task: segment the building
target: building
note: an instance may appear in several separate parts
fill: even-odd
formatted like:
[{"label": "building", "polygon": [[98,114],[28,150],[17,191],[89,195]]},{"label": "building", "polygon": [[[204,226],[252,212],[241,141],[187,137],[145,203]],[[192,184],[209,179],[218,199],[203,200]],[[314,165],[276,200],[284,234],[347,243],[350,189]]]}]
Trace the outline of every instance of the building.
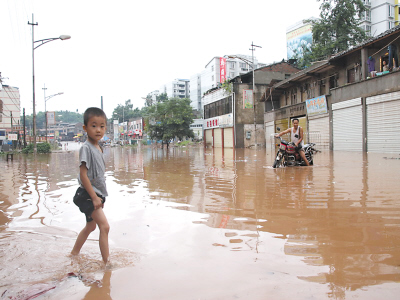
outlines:
[{"label": "building", "polygon": [[20,95],[18,87],[13,87],[6,85],[0,85],[0,147],[4,144],[10,144],[12,140],[22,140],[23,136],[23,126],[20,122]]},{"label": "building", "polygon": [[360,25],[369,35],[373,36],[377,36],[384,32],[393,28],[399,24],[399,15],[400,5],[398,0],[363,0],[366,10],[362,16]]},{"label": "building", "polygon": [[[294,74],[288,78],[275,84],[265,92],[261,100],[265,102],[264,126],[266,143],[274,144],[273,136],[279,126],[281,132],[291,126],[291,120],[295,117],[299,119],[305,133],[305,142],[315,142],[319,148],[348,151],[389,152],[400,153],[400,140],[394,137],[394,133],[400,130],[400,123],[396,120],[400,110],[400,87],[399,83],[400,73],[398,63],[400,44],[400,25],[346,51],[339,53],[327,60],[318,62],[308,68]],[[384,61],[393,68],[389,71],[384,70]]]},{"label": "building", "polygon": [[[297,23],[288,27],[286,32],[287,50],[287,60],[303,56],[304,49],[311,49],[312,41],[312,24],[306,24],[303,20]],[[314,17],[309,19],[315,19]]]},{"label": "building", "polygon": [[161,86],[159,90],[159,94],[166,93],[169,99],[170,98],[190,98],[190,80],[188,79],[176,79],[168,83]]},{"label": "building", "polygon": [[202,140],[203,138],[203,119],[194,119],[192,124],[190,124],[190,129],[192,129],[194,133],[194,139],[197,140]]},{"label": "building", "polygon": [[[246,73],[252,70],[252,56],[241,55],[230,55],[222,57],[214,57],[207,63],[204,70],[200,73],[193,75],[190,79],[191,94],[190,92],[191,106],[197,110],[201,111],[201,99],[205,92],[221,85],[225,81]],[[259,63],[256,57],[254,57],[254,64],[256,69],[264,66],[267,64]]]},{"label": "building", "polygon": [[256,146],[265,146],[263,122],[264,106],[260,101],[261,98],[274,82],[283,80],[292,74],[300,70],[284,61],[281,62],[262,67],[254,71],[254,97],[255,101],[253,101],[253,72],[248,72],[229,80],[231,84],[231,90],[228,91],[221,87],[217,87],[208,91],[202,98],[202,102],[204,114],[203,127],[204,131],[203,138],[205,147],[231,147],[240,148]]}]

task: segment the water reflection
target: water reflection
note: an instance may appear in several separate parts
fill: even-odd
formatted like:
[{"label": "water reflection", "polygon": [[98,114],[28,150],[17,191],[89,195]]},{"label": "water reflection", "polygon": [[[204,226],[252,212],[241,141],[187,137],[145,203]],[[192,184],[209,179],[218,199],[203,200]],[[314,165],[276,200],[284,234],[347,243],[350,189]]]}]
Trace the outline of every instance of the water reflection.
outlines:
[{"label": "water reflection", "polygon": [[[300,279],[303,284],[325,283],[322,293],[341,299],[367,288],[371,292],[373,286],[400,281],[400,239],[400,204],[398,200],[397,179],[400,172],[400,159],[388,159],[387,155],[329,151],[317,154],[314,167],[271,168],[274,154],[265,150],[231,149],[175,148],[168,150],[150,148],[140,149],[128,148],[106,148],[107,183],[110,195],[105,211],[112,225],[111,244],[115,249],[121,247],[135,252],[113,254],[121,268],[128,266],[137,252],[157,254],[157,260],[171,261],[170,247],[187,258],[183,267],[190,274],[200,265],[215,271],[215,265],[224,261],[226,268],[241,261],[240,266],[250,271],[241,275],[256,279],[257,271],[248,266],[245,258],[255,261],[262,269],[287,276],[294,287],[302,285],[293,278]],[[0,257],[3,266],[8,261],[10,267],[0,272],[0,279],[10,285],[13,279],[19,282],[30,282],[63,275],[63,267],[69,259],[52,259],[62,267],[53,271],[45,262],[45,275],[27,274],[22,276],[10,270],[22,267],[32,255],[25,248],[27,243],[31,243],[31,250],[38,258],[42,255],[37,239],[53,254],[57,254],[55,243],[61,244],[66,255],[83,220],[71,203],[76,184],[78,151],[66,152],[48,155],[18,156],[13,162],[1,160],[0,167],[5,171],[0,174],[0,239],[3,252]],[[120,291],[126,289],[111,278],[110,272],[103,281],[107,282],[103,289],[94,287],[91,293],[87,292],[87,299],[95,299],[97,294],[110,295],[111,286],[117,286]],[[98,249],[95,243],[86,251],[90,260],[96,260]],[[388,291],[400,291],[398,285]],[[237,253],[228,256],[221,253]],[[209,253],[206,259],[202,253]],[[164,289],[174,289],[173,285]]]}]

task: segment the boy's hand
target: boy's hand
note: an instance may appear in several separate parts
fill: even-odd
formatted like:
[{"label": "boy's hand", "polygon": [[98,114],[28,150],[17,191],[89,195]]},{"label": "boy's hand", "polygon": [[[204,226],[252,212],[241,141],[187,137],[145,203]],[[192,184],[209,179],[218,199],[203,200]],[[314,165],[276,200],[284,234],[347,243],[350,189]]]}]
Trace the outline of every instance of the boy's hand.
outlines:
[{"label": "boy's hand", "polygon": [[103,206],[101,198],[96,195],[97,196],[93,199],[92,199],[94,207],[94,209],[97,209]]}]

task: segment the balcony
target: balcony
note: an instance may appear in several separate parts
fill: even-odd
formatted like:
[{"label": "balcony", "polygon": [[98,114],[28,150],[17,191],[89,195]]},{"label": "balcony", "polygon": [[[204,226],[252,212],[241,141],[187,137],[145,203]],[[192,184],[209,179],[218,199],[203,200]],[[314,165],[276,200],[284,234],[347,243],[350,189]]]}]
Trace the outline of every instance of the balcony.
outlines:
[{"label": "balcony", "polygon": [[393,92],[398,90],[398,76],[400,75],[400,71],[394,71],[387,74],[371,78],[366,80],[353,83],[349,84],[336,88],[330,90],[331,96],[335,102],[339,102],[345,100],[352,99],[360,97],[366,97],[373,96],[381,94]]}]

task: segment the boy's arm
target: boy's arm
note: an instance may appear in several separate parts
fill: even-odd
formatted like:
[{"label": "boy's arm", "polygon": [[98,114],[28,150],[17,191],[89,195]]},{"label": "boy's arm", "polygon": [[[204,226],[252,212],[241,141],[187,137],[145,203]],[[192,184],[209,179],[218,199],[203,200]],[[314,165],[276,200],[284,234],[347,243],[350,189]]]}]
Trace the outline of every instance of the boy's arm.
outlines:
[{"label": "boy's arm", "polygon": [[80,179],[86,191],[87,191],[91,198],[95,209],[102,207],[103,205],[100,198],[99,198],[95,192],[87,175],[87,169],[85,161],[84,163],[83,161],[80,167]]},{"label": "boy's arm", "polygon": [[302,142],[303,138],[303,128],[300,127],[299,134],[300,136],[298,141],[296,145],[296,147]]}]

